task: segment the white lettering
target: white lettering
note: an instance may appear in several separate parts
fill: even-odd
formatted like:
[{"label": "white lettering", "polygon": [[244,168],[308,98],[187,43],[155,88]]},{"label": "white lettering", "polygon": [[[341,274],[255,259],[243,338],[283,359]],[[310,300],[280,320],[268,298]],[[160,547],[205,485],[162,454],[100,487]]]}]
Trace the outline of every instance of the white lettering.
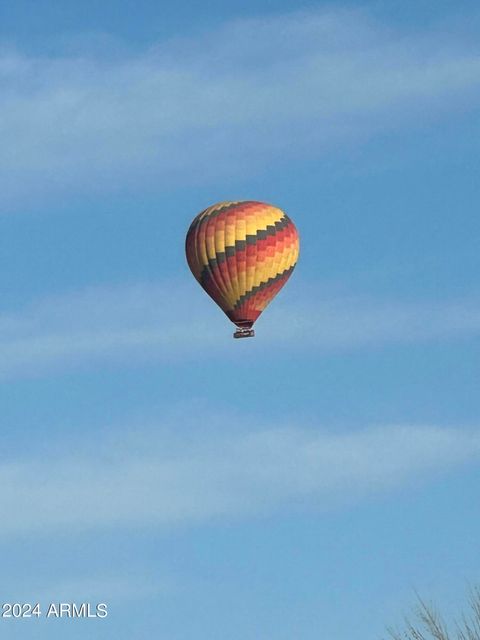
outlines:
[{"label": "white lettering", "polygon": [[72,617],[81,618],[87,617],[86,616],[86,606],[88,606],[84,603],[83,602],[81,606],[77,606],[77,604],[73,603],[72,606]]}]

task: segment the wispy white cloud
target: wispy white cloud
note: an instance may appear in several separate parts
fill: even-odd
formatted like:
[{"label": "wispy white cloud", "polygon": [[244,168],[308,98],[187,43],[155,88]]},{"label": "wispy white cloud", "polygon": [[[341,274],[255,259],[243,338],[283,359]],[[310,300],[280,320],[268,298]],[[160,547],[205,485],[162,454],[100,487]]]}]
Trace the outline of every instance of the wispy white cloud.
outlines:
[{"label": "wispy white cloud", "polygon": [[480,61],[477,48],[463,41],[461,35],[442,30],[411,34],[376,23],[361,12],[343,10],[313,11],[236,21],[188,38],[166,41],[144,52],[122,50],[114,56],[104,56],[86,46],[64,55],[35,56],[4,50],[0,55],[0,180],[2,185],[0,206],[5,209],[27,194],[34,198],[52,192],[94,191],[187,181],[191,182],[252,171],[279,158],[321,154],[343,140],[366,139],[382,130],[424,123],[463,107],[475,107],[480,99]]},{"label": "wispy white cloud", "polygon": [[[67,295],[41,299],[15,312],[0,314],[0,379],[28,376],[39,376],[50,372],[102,366],[127,366],[144,362],[183,362],[197,358],[204,352],[209,358],[222,357],[236,349],[249,349],[248,345],[234,343],[231,338],[233,326],[193,281],[189,286],[175,283],[129,285],[110,288],[93,288]],[[257,353],[275,344],[282,344],[282,354],[308,351],[320,352],[382,347],[386,345],[473,337],[480,332],[480,302],[477,297],[440,301],[416,300],[404,301],[324,292],[318,285],[309,289],[301,287],[293,294],[281,294],[258,322],[255,348]]]},{"label": "wispy white cloud", "polygon": [[272,307],[270,314],[272,323],[268,338],[272,340],[299,341],[300,345],[323,350],[342,349],[354,349],[400,343],[414,343],[436,340],[447,340],[478,335],[480,331],[480,301],[477,296],[460,299],[428,300],[402,300],[360,295],[322,295],[317,287],[310,289],[308,297],[304,291],[290,304],[279,308]]},{"label": "wispy white cloud", "polygon": [[1,519],[0,531],[2,535],[72,529],[79,531],[109,527],[167,527],[199,524],[213,520],[251,517],[294,508],[323,509],[405,486],[415,485],[431,476],[480,459],[480,432],[475,430],[440,428],[432,426],[404,426],[376,427],[360,431],[336,433],[298,426],[271,428],[259,425],[256,431],[235,428],[235,418],[230,418],[228,431],[209,428],[183,430],[179,439],[178,426],[135,431],[135,436],[122,432],[122,437],[108,442],[99,442],[86,453],[57,452],[49,458],[19,459],[0,465],[0,513],[9,515]]},{"label": "wispy white cloud", "polygon": [[[178,288],[173,282],[168,285],[136,285],[108,288],[93,288],[69,295],[52,297],[37,301],[18,312],[0,315],[0,377],[36,374],[53,369],[70,369],[83,364],[136,361],[147,359],[172,359],[185,358],[191,350],[198,352],[198,336],[202,336],[202,348],[215,344],[215,333],[207,324],[206,318],[196,323],[189,310],[189,288]],[[200,304],[205,301],[200,295]]]}]

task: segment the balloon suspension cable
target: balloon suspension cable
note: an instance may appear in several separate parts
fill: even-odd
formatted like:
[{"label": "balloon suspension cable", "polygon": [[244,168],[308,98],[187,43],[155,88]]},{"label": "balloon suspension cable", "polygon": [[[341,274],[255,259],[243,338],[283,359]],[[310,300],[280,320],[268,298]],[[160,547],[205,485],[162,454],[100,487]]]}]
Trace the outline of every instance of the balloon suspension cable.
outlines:
[{"label": "balloon suspension cable", "polygon": [[239,338],[255,337],[255,333],[254,329],[250,328],[242,328],[240,327],[234,332],[233,337],[238,339]]}]

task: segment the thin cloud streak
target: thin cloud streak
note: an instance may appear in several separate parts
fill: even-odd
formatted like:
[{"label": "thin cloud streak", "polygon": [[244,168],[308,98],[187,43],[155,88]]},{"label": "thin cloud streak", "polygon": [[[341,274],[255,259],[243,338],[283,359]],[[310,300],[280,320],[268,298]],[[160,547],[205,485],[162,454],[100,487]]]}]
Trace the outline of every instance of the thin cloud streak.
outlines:
[{"label": "thin cloud streak", "polygon": [[351,296],[347,295],[324,297],[312,290],[314,304],[301,299],[283,308],[271,308],[270,315],[272,324],[268,339],[277,340],[282,339],[292,343],[300,339],[300,346],[325,350],[347,350],[396,344],[419,343],[438,340],[449,340],[476,336],[480,331],[480,300],[476,297],[460,299],[432,300],[392,300],[366,296]]},{"label": "thin cloud streak", "polygon": [[22,533],[48,533],[52,531],[91,530],[113,527],[163,527],[200,525],[212,521],[260,516],[300,508],[322,510],[407,486],[415,486],[429,478],[468,463],[478,463],[480,456],[480,434],[478,430],[452,429],[429,426],[402,426],[378,427],[350,433],[334,433],[297,426],[282,428],[262,428],[251,432],[209,430],[182,432],[182,442],[178,437],[178,429],[161,427],[153,431],[136,431],[135,438],[124,433],[113,442],[100,443],[86,454],[70,453],[40,459],[16,460],[0,465],[0,482],[3,489],[0,498],[0,512],[9,515],[1,520],[0,535],[7,536]]},{"label": "thin cloud streak", "polygon": [[[35,377],[61,371],[102,366],[128,366],[150,362],[186,362],[206,352],[210,358],[221,357],[242,347],[231,340],[233,326],[193,281],[189,286],[171,283],[141,284],[109,288],[93,287],[81,292],[40,300],[14,313],[0,315],[0,379]],[[257,352],[274,345],[283,344],[277,358],[292,351],[324,352],[380,348],[390,345],[470,338],[480,333],[480,302],[477,298],[437,301],[392,301],[375,297],[322,294],[320,286],[313,289],[300,289],[293,298],[284,298],[282,293],[259,321],[255,346]]]},{"label": "thin cloud streak", "polygon": [[480,99],[480,60],[477,49],[463,41],[461,33],[429,32],[413,35],[376,23],[364,12],[344,10],[311,11],[236,21],[192,37],[162,42],[146,51],[124,51],[108,57],[89,51],[88,44],[76,54],[31,57],[14,50],[0,52],[0,179],[2,186],[0,205],[5,211],[29,197],[43,197],[57,193],[106,191],[217,179],[223,174],[243,176],[285,158],[320,156],[345,141],[366,140],[382,131],[427,124],[462,108],[473,109]]}]

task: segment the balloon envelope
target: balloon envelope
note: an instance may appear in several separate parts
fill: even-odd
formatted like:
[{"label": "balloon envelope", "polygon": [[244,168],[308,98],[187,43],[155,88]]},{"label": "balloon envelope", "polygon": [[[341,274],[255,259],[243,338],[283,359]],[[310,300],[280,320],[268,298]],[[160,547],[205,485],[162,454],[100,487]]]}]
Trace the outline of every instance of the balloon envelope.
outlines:
[{"label": "balloon envelope", "polygon": [[186,240],[186,255],[188,264],[194,276],[208,294],[238,327],[250,329],[261,313],[284,285],[293,271],[299,254],[299,236],[294,224],[281,209],[265,203],[254,201],[226,201],[217,203],[198,214],[190,226]]}]

